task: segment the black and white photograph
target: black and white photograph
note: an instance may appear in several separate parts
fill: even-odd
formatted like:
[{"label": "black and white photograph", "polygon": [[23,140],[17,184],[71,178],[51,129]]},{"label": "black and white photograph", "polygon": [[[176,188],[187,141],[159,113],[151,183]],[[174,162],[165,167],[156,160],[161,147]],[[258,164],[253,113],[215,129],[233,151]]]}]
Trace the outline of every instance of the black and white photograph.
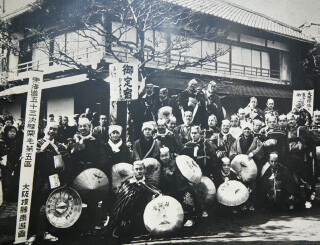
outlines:
[{"label": "black and white photograph", "polygon": [[4,0],[0,0],[0,244],[50,245],[94,245],[235,244],[320,244],[320,0]]}]

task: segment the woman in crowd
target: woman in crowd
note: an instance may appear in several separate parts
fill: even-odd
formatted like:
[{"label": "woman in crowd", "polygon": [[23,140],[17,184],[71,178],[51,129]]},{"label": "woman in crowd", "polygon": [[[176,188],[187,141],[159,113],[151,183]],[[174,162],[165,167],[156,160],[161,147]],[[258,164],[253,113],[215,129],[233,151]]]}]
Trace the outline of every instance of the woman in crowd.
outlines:
[{"label": "woman in crowd", "polygon": [[0,141],[0,153],[2,158],[1,163],[2,181],[3,185],[4,199],[8,199],[10,201],[17,201],[20,171],[20,167],[21,145],[17,138],[17,129],[13,126],[8,125],[4,127],[3,135]]}]

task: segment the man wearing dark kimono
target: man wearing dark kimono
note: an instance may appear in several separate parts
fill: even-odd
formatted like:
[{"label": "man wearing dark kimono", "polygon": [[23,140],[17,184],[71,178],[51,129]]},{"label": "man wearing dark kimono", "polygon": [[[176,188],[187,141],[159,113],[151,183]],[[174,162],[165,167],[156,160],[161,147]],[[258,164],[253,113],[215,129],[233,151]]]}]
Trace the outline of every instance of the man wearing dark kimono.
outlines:
[{"label": "man wearing dark kimono", "polygon": [[117,238],[122,238],[125,236],[128,238],[135,234],[145,231],[143,220],[143,216],[144,210],[148,202],[155,196],[160,194],[160,191],[156,188],[153,180],[146,177],[145,174],[146,169],[143,161],[135,161],[133,164],[133,176],[126,180],[121,186],[116,196],[116,201],[113,208],[107,228],[107,234]]},{"label": "man wearing dark kimono", "polygon": [[299,202],[299,185],[298,181],[294,177],[294,176],[287,167],[279,163],[279,159],[278,154],[274,152],[269,155],[269,160],[263,167],[261,173],[261,177],[258,184],[259,190],[259,200],[262,206],[266,208],[279,207],[282,209],[294,209]]}]

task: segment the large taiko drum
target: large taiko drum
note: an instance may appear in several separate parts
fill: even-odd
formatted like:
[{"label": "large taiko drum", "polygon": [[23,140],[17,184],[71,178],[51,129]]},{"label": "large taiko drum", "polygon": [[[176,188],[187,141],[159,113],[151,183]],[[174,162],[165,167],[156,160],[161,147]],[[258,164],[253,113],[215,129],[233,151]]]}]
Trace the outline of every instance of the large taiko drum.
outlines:
[{"label": "large taiko drum", "polygon": [[211,179],[206,176],[202,176],[199,184],[195,184],[194,186],[196,195],[202,200],[200,201],[206,204],[206,206],[213,204],[216,197],[216,189],[215,185]]},{"label": "large taiko drum", "polygon": [[158,160],[157,160],[154,158],[147,158],[143,160],[146,170],[146,176],[154,180],[158,186],[160,179],[161,169],[161,165]]},{"label": "large taiko drum", "polygon": [[189,181],[193,183],[198,184],[201,182],[202,173],[201,169],[197,163],[190,157],[185,155],[181,155],[176,157],[176,163],[178,168],[183,176]]},{"label": "large taiko drum", "polygon": [[115,193],[117,193],[123,182],[125,181],[132,176],[133,176],[133,171],[132,164],[126,163],[120,163],[113,165],[111,173],[112,183],[112,191]]},{"label": "large taiko drum", "polygon": [[226,206],[236,206],[240,205],[244,203],[248,200],[249,196],[249,192],[245,185],[238,181],[234,180],[230,180],[220,185],[217,191],[217,201],[222,204]]},{"label": "large taiko drum", "polygon": [[59,188],[55,190],[50,194],[48,198],[45,206],[45,210],[46,216],[48,220],[54,227],[59,228],[67,228],[72,226],[79,218],[81,214],[82,210],[82,202],[79,194],[73,188],[68,187],[66,188]]},{"label": "large taiko drum", "polygon": [[249,183],[256,179],[257,175],[257,167],[253,159],[249,160],[247,155],[241,154],[239,154],[232,160],[231,165],[232,169],[240,176],[241,176],[243,182],[245,183]]},{"label": "large taiko drum", "polygon": [[177,200],[172,197],[168,196],[159,196],[148,203],[145,209],[143,217],[145,226],[150,233],[155,236],[163,236],[171,234],[175,232],[181,228],[183,224],[184,216],[183,209],[181,205]]}]

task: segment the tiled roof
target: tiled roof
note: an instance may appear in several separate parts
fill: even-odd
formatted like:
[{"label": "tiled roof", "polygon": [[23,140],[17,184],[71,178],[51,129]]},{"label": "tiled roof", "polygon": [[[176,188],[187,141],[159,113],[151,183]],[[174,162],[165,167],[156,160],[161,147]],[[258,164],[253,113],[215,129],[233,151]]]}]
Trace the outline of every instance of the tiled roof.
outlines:
[{"label": "tiled roof", "polygon": [[314,42],[314,40],[308,37],[302,33],[300,29],[285,24],[259,13],[249,10],[245,8],[229,2],[225,0],[163,0],[192,10],[224,19],[247,26],[267,31],[273,33],[302,41]]}]

